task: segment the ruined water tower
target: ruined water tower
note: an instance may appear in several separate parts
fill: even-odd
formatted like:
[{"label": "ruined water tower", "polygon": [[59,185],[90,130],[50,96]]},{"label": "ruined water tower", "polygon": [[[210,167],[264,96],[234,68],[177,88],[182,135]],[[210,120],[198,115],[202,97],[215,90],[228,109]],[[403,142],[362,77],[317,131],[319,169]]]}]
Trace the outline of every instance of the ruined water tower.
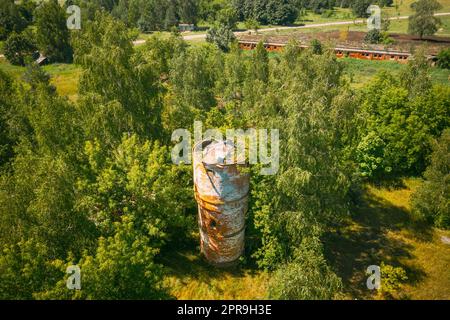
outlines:
[{"label": "ruined water tower", "polygon": [[201,251],[210,263],[217,266],[224,266],[233,265],[242,254],[244,249],[245,217],[248,203],[249,183],[249,174],[244,169],[246,165],[244,160],[242,165],[240,159],[231,164],[225,162],[227,155],[234,150],[233,142],[208,139],[195,145],[193,151],[194,180],[195,198],[198,204],[198,219],[200,234]]}]

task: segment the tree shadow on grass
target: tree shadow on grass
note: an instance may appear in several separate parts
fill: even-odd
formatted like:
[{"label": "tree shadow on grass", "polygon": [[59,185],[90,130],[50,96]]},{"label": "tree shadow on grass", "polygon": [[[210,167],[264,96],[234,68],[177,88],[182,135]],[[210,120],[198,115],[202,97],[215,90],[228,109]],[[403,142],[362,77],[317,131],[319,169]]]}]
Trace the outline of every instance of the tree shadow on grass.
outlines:
[{"label": "tree shadow on grass", "polygon": [[246,272],[251,272],[251,269],[247,269],[239,264],[227,267],[217,267],[210,264],[200,252],[199,244],[193,239],[181,247],[171,250],[169,249],[164,251],[159,257],[158,261],[164,265],[168,274],[181,278],[188,277],[202,282],[209,283],[212,278],[218,279],[218,280],[226,278],[227,276],[240,277],[244,277]]},{"label": "tree shadow on grass", "polygon": [[404,264],[403,261],[413,258],[411,252],[413,248],[410,244],[396,238],[389,237],[389,232],[404,231],[411,232],[424,241],[430,241],[432,236],[429,228],[421,227],[416,223],[412,222],[409,212],[404,208],[396,206],[382,198],[376,196],[365,190],[362,200],[353,210],[352,219],[347,221],[344,226],[333,232],[328,232],[324,237],[325,255],[338,275],[342,278],[345,292],[358,299],[364,299],[371,298],[373,292],[367,289],[366,282],[368,276],[365,273],[369,265],[380,265],[382,261],[387,264],[404,268],[408,276],[408,283],[413,284],[421,281],[425,275],[424,271]]}]

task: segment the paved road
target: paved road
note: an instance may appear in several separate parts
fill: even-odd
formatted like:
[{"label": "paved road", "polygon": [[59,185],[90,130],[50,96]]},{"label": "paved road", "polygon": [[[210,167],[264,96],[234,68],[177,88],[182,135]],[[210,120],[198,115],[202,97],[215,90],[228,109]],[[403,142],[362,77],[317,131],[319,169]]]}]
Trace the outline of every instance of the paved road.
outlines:
[{"label": "paved road", "polygon": [[[267,32],[281,30],[299,29],[316,28],[332,26],[350,25],[355,24],[364,23],[366,19],[359,19],[357,20],[332,22],[315,24],[311,24],[299,26],[284,26],[259,29],[258,32]],[[183,40],[195,40],[204,39],[206,36],[206,34],[195,34],[191,35],[187,35],[183,36]],[[390,20],[404,20],[409,18],[409,16],[401,16],[397,17],[391,17]],[[436,13],[435,16],[445,16],[450,15],[450,11],[445,13]],[[235,35],[248,34],[249,31],[241,31],[239,32],[234,32]],[[145,43],[145,40],[138,40],[133,43],[137,45]]]}]

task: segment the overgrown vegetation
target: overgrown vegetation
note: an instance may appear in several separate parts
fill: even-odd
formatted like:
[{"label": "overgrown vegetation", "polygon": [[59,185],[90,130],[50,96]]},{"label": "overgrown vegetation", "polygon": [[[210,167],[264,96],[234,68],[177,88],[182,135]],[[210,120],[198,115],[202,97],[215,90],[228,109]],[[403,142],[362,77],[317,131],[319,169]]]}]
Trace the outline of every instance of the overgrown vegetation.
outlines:
[{"label": "overgrown vegetation", "polygon": [[[36,29],[56,31],[54,38],[38,38],[38,44],[53,61],[69,61],[73,52],[74,62],[81,68],[76,102],[59,94],[45,70],[30,62],[21,78],[13,78],[0,71],[0,250],[0,297],[7,299],[163,299],[173,296],[173,264],[166,260],[180,251],[196,251],[196,206],[192,194],[192,175],[190,166],[176,166],[170,161],[171,135],[176,128],[190,129],[196,119],[209,128],[278,128],[281,136],[279,172],[271,176],[260,175],[257,165],[251,167],[251,193],[247,225],[246,254],[239,267],[256,269],[271,276],[264,297],[279,299],[330,299],[343,297],[348,282],[330,254],[330,234],[337,230],[345,232],[349,219],[365,219],[364,213],[354,209],[366,201],[362,193],[366,182],[381,183],[407,175],[423,175],[426,181],[414,198],[414,211],[443,227],[448,227],[448,139],[450,87],[431,83],[429,65],[420,51],[398,77],[388,72],[380,73],[366,88],[358,89],[350,86],[343,62],[318,42],[310,50],[301,50],[296,42],[290,43],[281,54],[270,58],[261,42],[253,52],[246,54],[230,41],[212,39],[219,47],[209,44],[189,47],[176,33],[168,37],[152,36],[140,50],[132,46],[135,33],[130,31],[131,21],[118,21],[118,7],[130,10],[131,1],[101,2],[108,10],[92,10],[92,19],[85,22],[81,31],[62,31],[64,12],[53,0],[38,8]],[[382,267],[387,277],[386,296],[394,296],[407,275],[399,268],[387,262]],[[65,288],[66,266],[78,264],[83,271],[83,289],[70,291]],[[289,14],[288,1],[270,1],[271,6],[280,5],[277,15]],[[231,30],[236,19],[222,11],[221,25]],[[176,2],[178,15],[190,16],[190,9]]]}]

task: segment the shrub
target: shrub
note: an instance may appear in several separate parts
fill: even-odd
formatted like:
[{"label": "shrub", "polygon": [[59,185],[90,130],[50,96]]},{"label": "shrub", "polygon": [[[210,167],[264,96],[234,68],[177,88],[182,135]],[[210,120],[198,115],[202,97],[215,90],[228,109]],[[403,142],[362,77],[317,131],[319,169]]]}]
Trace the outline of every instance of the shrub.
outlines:
[{"label": "shrub", "polygon": [[380,267],[381,271],[381,286],[379,292],[379,294],[387,298],[392,298],[401,288],[403,284],[408,278],[404,269],[400,267],[395,267],[386,264],[382,262]]},{"label": "shrub", "polygon": [[450,69],[450,48],[448,48],[440,51],[437,57],[438,61],[437,60],[437,65],[441,68],[446,69]]},{"label": "shrub", "polygon": [[373,29],[369,31],[368,31],[365,36],[364,38],[364,42],[372,44],[376,44],[381,42],[383,39],[383,37],[381,33],[378,29]]},{"label": "shrub", "polygon": [[322,44],[319,40],[315,39],[313,39],[310,44],[311,49],[314,54],[322,54],[323,52]]}]

